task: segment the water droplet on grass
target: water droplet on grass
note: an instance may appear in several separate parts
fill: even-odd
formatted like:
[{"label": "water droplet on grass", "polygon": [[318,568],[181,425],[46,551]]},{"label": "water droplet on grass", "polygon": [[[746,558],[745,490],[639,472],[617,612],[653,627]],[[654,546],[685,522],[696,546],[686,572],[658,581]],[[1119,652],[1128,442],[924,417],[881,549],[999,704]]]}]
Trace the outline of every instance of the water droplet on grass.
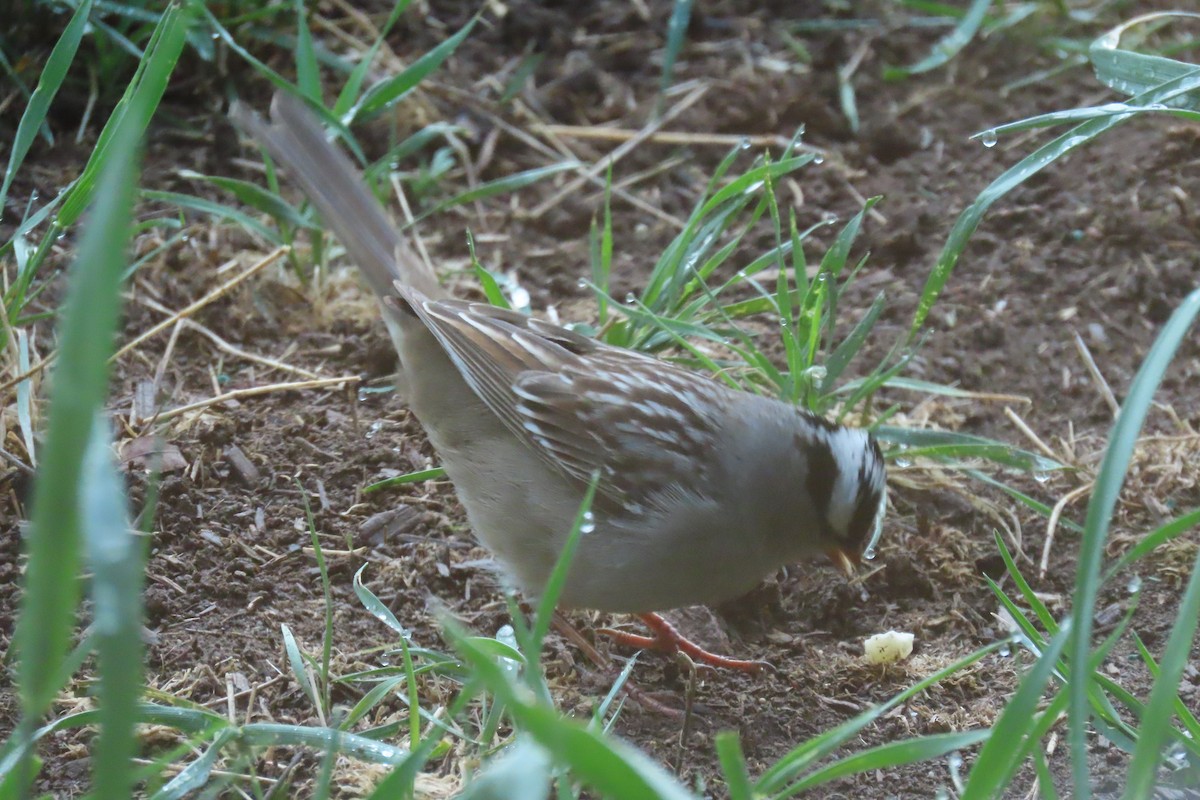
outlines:
[{"label": "water droplet on grass", "polygon": [[983,132],[979,135],[980,142],[987,148],[992,148],[997,144],[998,138],[997,132],[993,129],[990,129]]}]

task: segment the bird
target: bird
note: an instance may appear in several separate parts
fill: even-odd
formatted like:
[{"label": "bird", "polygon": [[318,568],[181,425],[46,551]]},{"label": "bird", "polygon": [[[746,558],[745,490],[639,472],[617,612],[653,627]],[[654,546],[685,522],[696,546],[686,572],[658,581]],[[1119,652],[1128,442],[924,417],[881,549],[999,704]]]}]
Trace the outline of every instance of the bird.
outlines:
[{"label": "bird", "polygon": [[717,604],[744,594],[783,566],[825,554],[850,575],[880,536],[886,504],[885,466],[880,446],[871,432],[834,423],[791,403],[746,391],[652,356],[607,344],[531,315],[450,296],[426,261],[417,258],[349,158],[329,139],[315,115],[299,98],[279,91],[272,100],[269,122],[238,100],[229,112],[236,126],[259,143],[303,191],[376,295],[399,358],[397,387],[425,431],[467,514],[471,529],[523,594],[538,598],[559,558],[589,487],[595,486],[588,524],[580,533],[558,607],[635,614],[651,628],[652,637],[625,636],[630,644],[684,652],[704,664],[754,671],[763,663],[712,654],[686,639],[657,613],[689,605]]}]

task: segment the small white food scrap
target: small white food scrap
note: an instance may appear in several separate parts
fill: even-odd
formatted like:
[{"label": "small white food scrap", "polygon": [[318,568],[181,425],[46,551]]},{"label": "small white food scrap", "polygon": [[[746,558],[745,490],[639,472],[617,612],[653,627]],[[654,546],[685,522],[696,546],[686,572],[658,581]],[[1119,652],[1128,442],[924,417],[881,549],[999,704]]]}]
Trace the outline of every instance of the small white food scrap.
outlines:
[{"label": "small white food scrap", "polygon": [[908,657],[913,652],[914,634],[894,631],[889,631],[871,636],[864,641],[864,651],[867,662],[874,665],[888,664],[900,661]]}]

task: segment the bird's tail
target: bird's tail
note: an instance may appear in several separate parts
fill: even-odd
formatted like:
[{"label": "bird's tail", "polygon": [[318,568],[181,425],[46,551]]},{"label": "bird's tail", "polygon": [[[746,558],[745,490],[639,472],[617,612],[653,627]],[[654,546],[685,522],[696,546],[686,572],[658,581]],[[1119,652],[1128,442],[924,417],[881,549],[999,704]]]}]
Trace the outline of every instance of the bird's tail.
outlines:
[{"label": "bird's tail", "polygon": [[277,93],[272,102],[270,123],[239,102],[235,102],[229,113],[237,126],[257,140],[286,170],[307,196],[365,276],[371,288],[381,299],[395,294],[393,284],[396,280],[432,298],[444,295],[432,270],[411,251],[375,197],[367,190],[361,173],[343,153],[327,139],[319,122],[300,100],[283,93]]}]

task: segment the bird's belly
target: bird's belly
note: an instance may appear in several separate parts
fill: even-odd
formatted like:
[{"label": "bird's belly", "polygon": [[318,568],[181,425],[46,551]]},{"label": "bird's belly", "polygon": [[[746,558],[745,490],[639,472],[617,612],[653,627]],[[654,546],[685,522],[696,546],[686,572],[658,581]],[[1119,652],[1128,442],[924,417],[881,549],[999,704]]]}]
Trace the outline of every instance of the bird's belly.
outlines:
[{"label": "bird's belly", "polygon": [[718,603],[744,594],[783,563],[771,557],[757,542],[748,540],[735,528],[729,528],[725,537],[703,539],[685,531],[658,530],[631,532],[599,526],[594,532],[583,536],[561,601],[564,606],[586,608],[615,612],[640,612],[664,610],[689,605]]}]

